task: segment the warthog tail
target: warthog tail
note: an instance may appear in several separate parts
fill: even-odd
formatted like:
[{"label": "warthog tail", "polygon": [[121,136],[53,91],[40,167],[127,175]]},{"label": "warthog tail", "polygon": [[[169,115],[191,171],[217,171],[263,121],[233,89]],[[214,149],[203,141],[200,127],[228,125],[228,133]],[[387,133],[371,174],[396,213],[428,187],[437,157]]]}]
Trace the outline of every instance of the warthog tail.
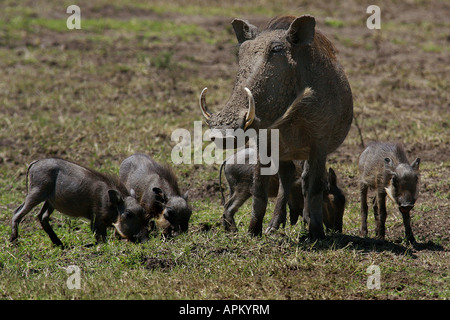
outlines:
[{"label": "warthog tail", "polygon": [[222,186],[222,170],[226,162],[226,160],[224,160],[221,165],[220,167],[219,174],[219,186],[221,194],[222,204],[223,205],[225,204],[225,200]]},{"label": "warthog tail", "polygon": [[301,109],[301,105],[304,105],[314,103],[314,91],[311,87],[306,87],[303,92],[299,95],[289,107],[284,114],[273,123],[270,127],[270,129],[278,129],[284,126],[288,123],[295,119],[297,111]]},{"label": "warthog tail", "polygon": [[26,186],[26,191],[28,195],[28,179],[29,171],[34,164],[40,160],[35,160],[33,161],[29,164],[27,169],[25,182]]}]

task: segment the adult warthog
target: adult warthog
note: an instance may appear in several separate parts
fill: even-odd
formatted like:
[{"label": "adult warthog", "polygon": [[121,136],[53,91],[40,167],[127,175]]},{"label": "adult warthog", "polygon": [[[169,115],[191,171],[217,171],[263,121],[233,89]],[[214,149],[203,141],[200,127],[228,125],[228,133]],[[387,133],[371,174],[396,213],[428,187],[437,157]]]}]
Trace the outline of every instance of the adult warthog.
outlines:
[{"label": "adult warthog", "polygon": [[[205,89],[201,92],[200,101],[201,111],[211,129],[213,139],[220,137],[235,139],[236,136],[227,136],[231,129],[235,130],[240,129],[279,129],[279,175],[284,193],[289,194],[295,170],[292,160],[308,160],[304,173],[306,202],[305,209],[310,216],[309,233],[312,238],[321,238],[325,236],[322,221],[322,211],[326,155],[337,149],[346,137],[351,125],[353,113],[353,103],[351,89],[343,69],[336,58],[334,46],[321,32],[315,29],[315,18],[308,15],[299,17],[285,16],[273,18],[262,31],[247,21],[236,19],[231,22],[239,43],[239,69],[231,96],[220,112],[214,113],[209,112],[206,106]],[[254,235],[262,234],[262,223],[268,200],[268,186],[269,176],[261,174],[262,163],[255,165],[252,216],[248,232]],[[270,230],[279,227],[282,219],[276,219],[271,222]]]}]

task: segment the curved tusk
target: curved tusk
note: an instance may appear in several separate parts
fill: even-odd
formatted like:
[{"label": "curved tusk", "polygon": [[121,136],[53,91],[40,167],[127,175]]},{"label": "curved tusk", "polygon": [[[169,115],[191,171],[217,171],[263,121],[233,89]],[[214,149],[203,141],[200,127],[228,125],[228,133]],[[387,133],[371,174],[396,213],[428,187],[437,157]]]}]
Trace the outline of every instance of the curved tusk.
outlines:
[{"label": "curved tusk", "polygon": [[254,120],[255,118],[255,102],[252,94],[250,90],[246,87],[243,89],[246,91],[248,98],[249,103],[249,107],[247,112],[245,121],[244,130],[250,126]]},{"label": "curved tusk", "polygon": [[211,117],[211,113],[207,111],[206,102],[206,93],[207,89],[206,87],[202,90],[199,101],[200,107],[200,108],[204,117],[207,122],[209,121]]}]

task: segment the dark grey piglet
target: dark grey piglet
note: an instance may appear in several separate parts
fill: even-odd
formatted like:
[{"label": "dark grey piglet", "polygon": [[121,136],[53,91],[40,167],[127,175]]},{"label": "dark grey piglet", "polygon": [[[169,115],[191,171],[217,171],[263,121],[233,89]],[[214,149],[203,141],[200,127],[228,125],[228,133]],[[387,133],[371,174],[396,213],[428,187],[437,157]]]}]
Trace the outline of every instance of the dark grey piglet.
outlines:
[{"label": "dark grey piglet", "polygon": [[183,195],[180,192],[176,176],[170,167],[158,163],[153,159],[146,155],[142,154],[136,154],[129,157],[122,162],[119,173],[120,179],[128,189],[133,189],[136,193],[136,197],[145,210],[150,219],[155,219],[159,227],[163,229],[164,234],[169,235],[175,235],[188,230],[188,224],[192,211],[188,204],[188,200],[187,193]]},{"label": "dark grey piglet", "polygon": [[383,240],[385,236],[386,204],[386,195],[398,206],[403,218],[406,237],[411,243],[415,242],[410,223],[410,212],[414,206],[419,194],[419,181],[420,177],[419,170],[420,158],[416,158],[410,165],[404,149],[402,145],[398,143],[392,143],[376,142],[371,144],[361,153],[359,161],[361,203],[361,216],[362,222],[360,231],[362,236],[367,236],[367,215],[368,211],[367,198],[368,189],[376,190],[376,196],[373,201],[374,214],[376,221],[376,237]]},{"label": "dark grey piglet", "polygon": [[54,244],[63,247],[62,243],[49,224],[49,218],[54,209],[69,216],[86,218],[91,220],[91,226],[97,241],[105,241],[107,227],[114,226],[121,237],[136,242],[146,241],[148,233],[146,227],[145,214],[144,210],[139,204],[136,199],[131,196],[123,184],[116,178],[108,176],[66,160],[51,158],[32,162],[29,166],[27,172],[27,186],[29,181],[28,193],[24,202],[15,211],[12,220],[12,232],[10,240],[15,241],[18,236],[18,226],[23,217],[42,201],[44,204],[38,216],[40,223],[51,239]]}]

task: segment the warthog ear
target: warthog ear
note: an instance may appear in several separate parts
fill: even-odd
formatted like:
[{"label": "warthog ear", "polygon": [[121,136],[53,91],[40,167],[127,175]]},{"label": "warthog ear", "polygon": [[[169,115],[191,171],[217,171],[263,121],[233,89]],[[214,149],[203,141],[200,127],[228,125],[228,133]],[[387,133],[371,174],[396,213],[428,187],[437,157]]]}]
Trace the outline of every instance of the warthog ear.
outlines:
[{"label": "warthog ear", "polygon": [[329,185],[332,186],[336,186],[337,184],[337,178],[335,173],[333,169],[330,166],[328,176]]},{"label": "warthog ear", "polygon": [[113,189],[109,190],[108,189],[108,193],[110,201],[112,204],[117,205],[123,202],[123,200],[120,194],[117,190],[111,190]]},{"label": "warthog ear", "polygon": [[136,199],[136,193],[134,189],[130,189],[130,196]]},{"label": "warthog ear", "polygon": [[251,24],[247,21],[238,19],[234,19],[232,22],[232,25],[239,43],[240,44],[246,41],[246,40],[250,40],[255,38],[257,33],[257,27]]},{"label": "warthog ear", "polygon": [[420,170],[419,169],[420,162],[420,158],[416,158],[413,162],[412,164],[411,162],[411,167],[416,171]]},{"label": "warthog ear", "polygon": [[303,16],[296,18],[291,24],[287,32],[287,38],[290,43],[297,45],[308,45],[312,44],[314,40],[315,30],[315,17],[307,15],[303,15]]}]

